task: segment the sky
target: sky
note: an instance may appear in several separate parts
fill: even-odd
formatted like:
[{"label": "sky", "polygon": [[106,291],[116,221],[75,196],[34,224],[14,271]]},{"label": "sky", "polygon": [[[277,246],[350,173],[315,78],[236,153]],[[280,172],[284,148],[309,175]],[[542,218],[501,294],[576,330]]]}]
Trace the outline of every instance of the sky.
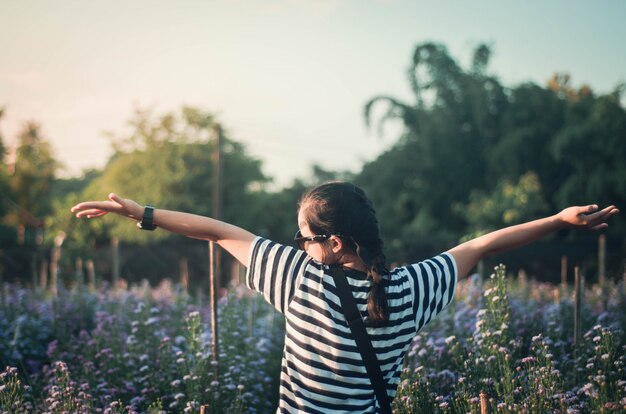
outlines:
[{"label": "sky", "polygon": [[444,44],[462,66],[467,67],[473,50],[479,43],[489,43],[494,53],[488,70],[509,87],[528,81],[543,85],[555,72],[571,74],[574,88],[587,84],[597,93],[607,93],[626,80],[626,2],[613,0],[587,1],[566,0],[540,1],[297,0],[75,1],[0,0],[0,107],[5,109],[0,128],[5,145],[14,146],[20,129],[30,120],[40,124],[43,137],[51,142],[55,155],[65,167],[58,173],[64,177],[80,176],[84,169],[103,167],[113,152],[106,132],[121,137],[130,130],[127,124],[136,109],[151,109],[155,115],[178,111],[185,104],[216,114],[230,137],[245,144],[250,155],[263,161],[263,170],[279,187],[309,175],[313,164],[336,171],[356,171],[395,142],[402,128],[397,122],[388,124],[382,136],[365,125],[362,109],[368,100],[379,95],[389,95],[410,103],[413,97],[406,77],[414,47],[427,40]]}]

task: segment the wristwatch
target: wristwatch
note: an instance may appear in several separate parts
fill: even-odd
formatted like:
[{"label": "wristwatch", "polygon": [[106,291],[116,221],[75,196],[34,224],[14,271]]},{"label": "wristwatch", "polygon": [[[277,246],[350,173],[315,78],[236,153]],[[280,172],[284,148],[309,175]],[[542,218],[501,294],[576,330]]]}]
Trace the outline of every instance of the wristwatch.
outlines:
[{"label": "wristwatch", "polygon": [[137,225],[140,229],[152,231],[156,229],[157,227],[153,222],[154,211],[154,207],[150,205],[146,205],[144,209],[143,215],[141,221],[138,222]]}]

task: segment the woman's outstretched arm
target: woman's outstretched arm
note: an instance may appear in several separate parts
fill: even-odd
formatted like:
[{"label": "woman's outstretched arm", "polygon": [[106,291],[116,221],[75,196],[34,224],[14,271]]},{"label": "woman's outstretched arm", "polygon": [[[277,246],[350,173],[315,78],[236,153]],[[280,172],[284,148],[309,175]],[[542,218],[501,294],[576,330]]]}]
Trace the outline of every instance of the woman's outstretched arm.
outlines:
[{"label": "woman's outstretched arm", "polygon": [[607,220],[620,211],[614,206],[609,206],[599,211],[597,204],[581,207],[570,207],[553,216],[540,219],[498,230],[465,242],[449,250],[457,263],[459,278],[465,277],[474,266],[483,258],[497,253],[511,250],[528,244],[552,232],[567,228],[598,230],[608,227]]},{"label": "woman's outstretched arm", "polygon": [[[166,230],[189,237],[213,241],[217,243],[243,264],[247,266],[248,254],[255,235],[248,231],[234,225],[207,217],[175,211],[155,209],[153,219],[154,224]],[[90,201],[77,204],[71,210],[79,218],[83,217],[92,218],[99,217],[109,213],[113,213],[139,221],[143,217],[144,207],[132,200],[123,198],[111,192],[107,201]]]}]

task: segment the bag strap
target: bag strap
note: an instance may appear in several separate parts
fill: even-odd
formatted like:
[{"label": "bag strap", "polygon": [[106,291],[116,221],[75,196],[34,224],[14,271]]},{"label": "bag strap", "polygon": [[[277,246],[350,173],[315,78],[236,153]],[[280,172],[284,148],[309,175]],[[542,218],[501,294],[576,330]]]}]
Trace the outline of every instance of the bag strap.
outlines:
[{"label": "bag strap", "polygon": [[361,355],[380,407],[383,414],[391,414],[391,404],[376,355],[367,334],[364,323],[343,270],[338,267],[330,267],[330,273],[334,280],[341,303],[343,313],[349,325],[358,350]]}]

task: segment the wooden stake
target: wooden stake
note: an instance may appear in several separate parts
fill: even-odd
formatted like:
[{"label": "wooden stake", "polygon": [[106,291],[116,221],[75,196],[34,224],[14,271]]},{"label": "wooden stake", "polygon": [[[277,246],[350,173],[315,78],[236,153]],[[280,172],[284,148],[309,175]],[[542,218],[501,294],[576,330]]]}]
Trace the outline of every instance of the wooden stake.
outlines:
[{"label": "wooden stake", "polygon": [[598,239],[598,278],[599,284],[603,287],[605,283],[606,275],[606,236],[603,234],[601,234]]},{"label": "wooden stake", "polygon": [[92,259],[88,259],[86,263],[87,272],[88,278],[88,287],[89,291],[93,293],[95,291],[96,287],[96,279],[94,262]]},{"label": "wooden stake", "polygon": [[42,258],[42,260],[40,264],[39,281],[39,288],[43,291],[47,290],[48,268],[48,262],[46,258]]},{"label": "wooden stake", "polygon": [[119,240],[116,236],[111,239],[111,246],[112,268],[112,285],[113,289],[117,289],[118,280],[120,275],[119,247]]},{"label": "wooden stake", "polygon": [[577,265],[574,270],[575,279],[574,296],[574,329],[573,344],[575,349],[579,345],[580,339],[580,321],[581,299],[581,281],[580,270]]},{"label": "wooden stake", "polygon": [[[219,361],[217,308],[219,284],[219,275],[221,275],[221,255],[218,247],[213,242],[209,242],[209,265],[211,316],[212,352],[213,359],[216,363],[214,372],[216,381],[219,376]],[[221,172],[222,168],[221,157],[222,131],[220,124],[215,124],[213,128],[215,137],[215,144],[213,158],[213,218],[219,220],[221,216],[221,192],[222,188]]]},{"label": "wooden stake", "polygon": [[82,258],[78,257],[75,262],[75,275],[77,287],[80,290],[82,290],[84,282],[83,262]]},{"label": "wooden stake", "polygon": [[218,300],[218,284],[215,269],[215,253],[216,247],[212,241],[209,244],[209,260],[210,282],[210,296],[211,318],[212,358],[217,362],[214,369],[215,380],[217,380],[219,376],[219,359],[218,336],[217,304]]},{"label": "wooden stake", "polygon": [[188,265],[188,261],[187,257],[183,257],[179,260],[180,278],[181,287],[187,294],[188,290],[188,282],[189,276]]},{"label": "wooden stake", "polygon": [[567,285],[567,256],[563,255],[561,258],[561,285],[562,289],[565,289]]},{"label": "wooden stake", "polygon": [[486,393],[485,392],[481,392],[480,394],[480,398],[481,414],[489,414],[491,413],[491,409],[488,397]]},{"label": "wooden stake", "polygon": [[58,287],[58,277],[60,273],[60,269],[59,264],[61,258],[62,252],[62,245],[64,241],[65,237],[65,233],[61,231],[57,234],[54,240],[54,247],[52,251],[52,254],[50,266],[50,288],[52,293],[56,298]]}]

